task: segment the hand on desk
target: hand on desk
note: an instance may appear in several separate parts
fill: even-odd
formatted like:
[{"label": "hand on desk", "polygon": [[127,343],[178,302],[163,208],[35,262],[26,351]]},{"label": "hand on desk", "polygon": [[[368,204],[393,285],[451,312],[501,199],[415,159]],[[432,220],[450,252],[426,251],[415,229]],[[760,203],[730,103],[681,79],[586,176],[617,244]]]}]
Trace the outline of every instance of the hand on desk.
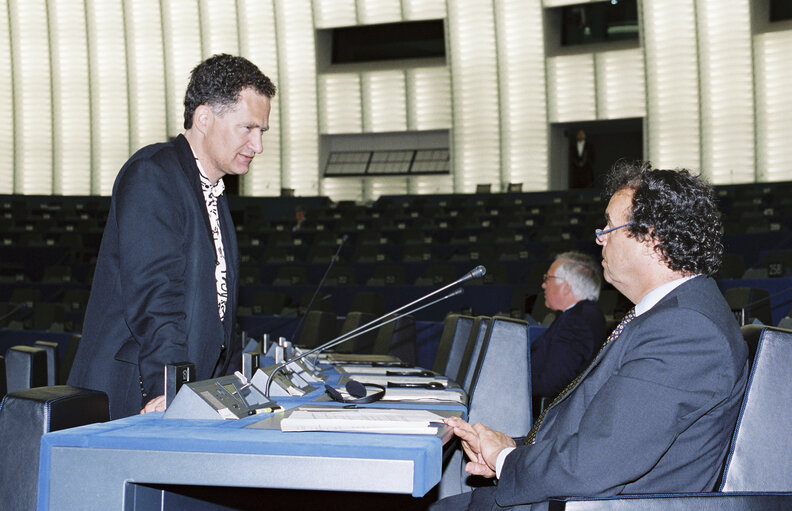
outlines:
[{"label": "hand on desk", "polygon": [[165,411],[166,407],[165,396],[161,395],[151,400],[150,400],[140,412],[141,414],[153,412],[160,412]]},{"label": "hand on desk", "polygon": [[490,478],[495,477],[495,466],[499,454],[504,448],[517,446],[511,437],[487,427],[480,423],[472,425],[457,417],[450,417],[444,421],[449,426],[454,428],[454,432],[462,441],[462,446],[470,461],[465,468],[466,472]]}]

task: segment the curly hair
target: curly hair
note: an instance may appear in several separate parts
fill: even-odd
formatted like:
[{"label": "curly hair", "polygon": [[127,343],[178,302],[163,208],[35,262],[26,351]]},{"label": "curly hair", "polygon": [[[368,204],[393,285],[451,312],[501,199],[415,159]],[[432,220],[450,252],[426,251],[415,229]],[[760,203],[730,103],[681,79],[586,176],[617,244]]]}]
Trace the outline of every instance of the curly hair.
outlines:
[{"label": "curly hair", "polygon": [[719,267],[723,251],[721,222],[712,187],[699,176],[695,176],[687,170],[654,170],[649,162],[617,162],[608,175],[605,192],[609,198],[618,191],[625,188],[633,190],[632,209],[632,220],[634,224],[629,227],[629,234],[640,241],[651,239],[659,243],[656,248],[670,269],[687,274],[715,275]]},{"label": "curly hair", "polygon": [[276,87],[271,80],[260,71],[253,63],[242,57],[225,54],[217,54],[203,61],[192,70],[184,101],[184,129],[191,129],[195,109],[200,105],[208,104],[216,114],[221,115],[230,107],[238,101],[240,92],[244,89],[252,88],[258,93],[271,98],[276,95]]}]

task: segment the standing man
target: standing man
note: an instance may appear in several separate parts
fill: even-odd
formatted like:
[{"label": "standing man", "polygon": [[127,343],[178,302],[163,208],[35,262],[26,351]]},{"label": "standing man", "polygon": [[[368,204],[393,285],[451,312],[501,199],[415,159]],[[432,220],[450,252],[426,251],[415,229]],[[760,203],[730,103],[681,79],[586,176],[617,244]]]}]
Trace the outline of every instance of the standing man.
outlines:
[{"label": "standing man", "polygon": [[542,397],[551,398],[561,392],[568,383],[585,369],[601,346],[607,335],[604,317],[597,303],[601,285],[598,265],[587,255],[577,252],[566,252],[557,256],[545,275],[542,284],[546,305],[549,309],[561,312],[547,329],[531,343],[531,382],[534,401],[538,403]]},{"label": "standing man", "polygon": [[724,298],[710,275],[717,271],[722,251],[720,223],[711,188],[686,171],[654,170],[648,164],[620,165],[609,176],[605,229],[595,231],[597,241],[602,247],[604,277],[636,305],[608,338],[592,364],[562,392],[538,418],[527,438],[518,442],[481,424],[470,425],[459,419],[448,419],[471,461],[465,467],[469,473],[498,478],[498,484],[439,501],[432,509],[492,510],[542,502],[554,496],[580,496],[593,497],[633,494],[714,490],[724,461],[746,384],[748,369],[746,344]]},{"label": "standing man", "polygon": [[579,130],[576,136],[576,140],[571,149],[570,160],[570,188],[588,188],[593,186],[594,182],[594,150],[591,144],[587,140],[585,130]]},{"label": "standing man", "polygon": [[138,150],[123,166],[114,184],[111,206],[101,244],[79,348],[67,383],[71,385],[101,390],[108,394],[111,420],[141,412],[164,410],[164,364],[185,361],[194,362],[199,381],[232,372],[239,366],[241,348],[233,337],[237,302],[239,259],[234,227],[224,192],[223,176],[245,175],[254,156],[262,151],[262,134],[269,129],[270,101],[277,91],[273,83],[253,64],[244,58],[224,54],[211,57],[193,69],[185,97],[185,132],[171,142],[151,145]]}]

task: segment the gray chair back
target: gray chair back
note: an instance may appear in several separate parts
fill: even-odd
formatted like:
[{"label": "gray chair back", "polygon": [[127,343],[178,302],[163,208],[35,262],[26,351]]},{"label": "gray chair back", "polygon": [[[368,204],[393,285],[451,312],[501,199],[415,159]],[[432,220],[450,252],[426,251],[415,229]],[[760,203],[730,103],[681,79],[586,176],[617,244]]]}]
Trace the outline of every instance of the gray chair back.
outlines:
[{"label": "gray chair back", "polygon": [[318,310],[312,310],[305,315],[303,324],[297,341],[297,345],[307,348],[314,348],[338,336],[338,320],[333,312]]},{"label": "gray chair back", "polygon": [[459,373],[463,358],[474,322],[474,317],[453,313],[445,317],[443,329],[438,347],[436,352],[432,370],[440,374],[442,374],[455,381],[459,382]]},{"label": "gray chair back", "polygon": [[387,324],[376,330],[376,338],[372,352],[375,354],[385,354],[394,356],[408,364],[413,365],[417,364],[416,331],[415,317],[408,315]]},{"label": "gray chair back", "polygon": [[59,381],[58,353],[59,343],[50,341],[38,340],[34,342],[34,347],[45,350],[47,365],[47,385],[57,385]]},{"label": "gray chair back", "polygon": [[766,327],[761,331],[748,383],[724,470],[721,491],[728,492],[750,491],[787,492],[792,488],[792,440],[788,426],[792,421],[792,379],[789,372],[792,367],[792,332]]},{"label": "gray chair back", "polygon": [[468,415],[470,423],[481,422],[494,429],[513,437],[525,436],[530,430],[532,423],[532,413],[530,375],[530,351],[527,333],[527,323],[522,320],[495,315],[490,321],[485,336],[481,354],[472,373],[472,384],[468,393]]},{"label": "gray chair back", "polygon": [[47,360],[46,351],[40,348],[20,345],[10,347],[6,352],[6,376],[7,390],[9,393],[34,387],[47,386]]},{"label": "gray chair back", "polygon": [[[468,394],[468,422],[473,423],[480,422],[513,437],[526,436],[532,424],[532,408],[530,378],[530,352],[526,321],[505,317],[496,316],[492,318],[478,318],[471,334],[478,339],[478,333],[483,332],[476,361],[468,371],[470,387],[464,387]],[[469,475],[464,471],[464,457],[461,448],[456,448],[445,463],[443,474],[438,487],[438,494],[440,498],[471,491],[477,486],[490,485],[493,481]]]},{"label": "gray chair back", "polygon": [[482,353],[482,349],[491,318],[486,316],[480,316],[475,318],[458,373],[458,379],[456,380],[462,387],[470,396],[476,366]]}]

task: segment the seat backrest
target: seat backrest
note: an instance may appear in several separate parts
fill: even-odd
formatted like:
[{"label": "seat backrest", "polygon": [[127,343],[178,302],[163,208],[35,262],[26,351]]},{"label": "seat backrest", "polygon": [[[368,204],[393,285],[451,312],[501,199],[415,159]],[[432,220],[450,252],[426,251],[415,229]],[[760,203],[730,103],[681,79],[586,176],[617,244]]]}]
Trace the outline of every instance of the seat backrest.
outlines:
[{"label": "seat backrest", "polygon": [[59,343],[50,341],[38,340],[34,342],[34,347],[45,350],[47,365],[47,385],[57,385],[58,383],[59,372],[58,361],[59,360],[58,353]]},{"label": "seat backrest", "polygon": [[299,335],[297,344],[302,347],[311,348],[318,346],[338,336],[338,322],[334,313],[328,311],[314,310],[310,310],[304,317],[304,321]]},{"label": "seat backrest", "polygon": [[58,384],[65,385],[69,375],[81,338],[81,334],[73,334],[70,339],[66,349],[66,351],[62,358],[60,364],[59,377]]},{"label": "seat backrest", "polygon": [[7,392],[13,392],[34,387],[47,386],[47,360],[46,351],[40,348],[20,345],[10,347],[6,352],[6,374]]},{"label": "seat backrest", "polygon": [[457,313],[452,313],[445,316],[443,329],[432,367],[433,371],[446,376],[455,381],[459,381],[458,375],[460,367],[474,321],[474,317],[462,315]]},{"label": "seat backrest", "polygon": [[102,392],[61,385],[26,389],[6,395],[0,404],[0,493],[3,497],[3,509],[25,510],[36,509],[40,444],[43,433],[109,420],[108,396]]},{"label": "seat backrest", "polygon": [[457,381],[469,395],[476,367],[477,366],[491,318],[486,316],[480,316],[475,318],[460,366],[459,368]]},{"label": "seat backrest", "polygon": [[525,436],[532,426],[532,412],[530,376],[530,353],[526,321],[496,315],[489,322],[477,364],[472,370],[472,384],[468,393],[468,415],[470,423],[483,422],[494,429],[513,437]]},{"label": "seat backrest", "polygon": [[360,328],[361,331],[357,333],[354,339],[350,342],[343,343],[336,347],[334,351],[345,353],[372,353],[377,335],[376,329],[363,333],[362,330],[366,330],[363,326],[376,319],[376,315],[368,312],[350,311],[345,318],[341,328],[340,334],[344,334]]},{"label": "seat backrest", "polygon": [[417,361],[417,346],[415,318],[410,315],[402,317],[383,326],[376,330],[377,335],[372,352],[375,354],[391,355],[396,357],[408,364],[415,365]]},{"label": "seat backrest", "polygon": [[777,326],[780,328],[787,329],[792,329],[792,317],[788,316],[786,316],[780,320]]},{"label": "seat backrest", "polygon": [[746,287],[734,287],[725,290],[723,294],[731,310],[737,312],[744,309],[745,313],[745,321],[750,323],[750,318],[758,318],[763,324],[770,325],[772,321],[769,297],[769,291],[765,289]]},{"label": "seat backrest", "polygon": [[732,439],[730,452],[727,458],[720,490],[725,492],[746,491],[789,491],[792,487],[792,438],[789,431],[789,425],[792,421],[792,379],[789,372],[792,367],[792,332],[765,326],[760,335],[745,394]]}]

